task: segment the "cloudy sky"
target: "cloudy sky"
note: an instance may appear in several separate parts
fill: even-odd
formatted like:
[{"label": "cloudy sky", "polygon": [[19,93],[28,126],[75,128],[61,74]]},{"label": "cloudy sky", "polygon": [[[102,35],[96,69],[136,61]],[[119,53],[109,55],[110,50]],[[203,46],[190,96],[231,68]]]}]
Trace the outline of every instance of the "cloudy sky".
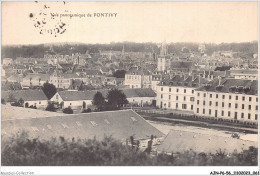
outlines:
[{"label": "cloudy sky", "polygon": [[[41,43],[64,42],[101,43],[118,42],[122,41],[145,42],[160,42],[164,41],[169,42],[210,42],[214,43],[229,42],[245,42],[257,40],[258,36],[257,30],[257,2],[68,2],[64,4],[63,2],[2,2],[2,44],[36,44]],[[116,17],[93,17],[94,13],[117,13]],[[67,16],[60,17],[61,14],[72,14],[80,15],[71,17]],[[87,17],[87,14],[92,14],[92,17]],[[51,13],[58,15],[52,17]]]}]

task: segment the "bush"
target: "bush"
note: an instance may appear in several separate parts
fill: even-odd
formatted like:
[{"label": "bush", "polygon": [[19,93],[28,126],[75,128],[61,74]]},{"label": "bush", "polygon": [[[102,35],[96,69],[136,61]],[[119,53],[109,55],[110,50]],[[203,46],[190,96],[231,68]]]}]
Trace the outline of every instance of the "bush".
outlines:
[{"label": "bush", "polygon": [[92,111],[90,108],[86,108],[88,109],[83,109],[82,113],[88,113]]},{"label": "bush", "polygon": [[216,152],[215,154],[207,153],[198,153],[188,150],[182,153],[178,153],[169,155],[164,153],[156,155],[151,155],[145,152],[138,150],[134,147],[122,144],[121,142],[110,137],[105,137],[101,142],[95,139],[81,140],[75,140],[73,137],[71,140],[60,137],[59,139],[53,138],[49,140],[42,140],[37,138],[33,139],[28,138],[27,134],[23,132],[19,135],[10,138],[2,137],[1,160],[3,166],[257,166],[258,150],[257,148],[252,147],[240,153],[234,152],[230,155],[221,150]]},{"label": "bush", "polygon": [[57,109],[55,107],[53,103],[49,103],[45,110],[47,111],[56,112]]},{"label": "bush", "polygon": [[37,109],[37,107],[32,105],[30,106],[29,107],[29,108],[36,109]]},{"label": "bush", "polygon": [[69,114],[73,114],[73,109],[72,111],[71,107],[70,107],[63,109],[63,113]]}]

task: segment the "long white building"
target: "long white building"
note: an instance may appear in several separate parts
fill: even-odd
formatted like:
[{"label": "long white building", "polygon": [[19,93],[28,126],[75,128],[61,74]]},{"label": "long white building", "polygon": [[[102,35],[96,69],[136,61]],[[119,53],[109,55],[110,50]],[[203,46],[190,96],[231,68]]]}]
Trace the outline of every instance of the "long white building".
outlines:
[{"label": "long white building", "polygon": [[195,90],[196,96],[194,107],[194,111],[195,115],[201,116],[205,116],[215,118],[230,119],[228,120],[248,121],[257,123],[258,117],[258,80],[230,79],[226,79],[215,79],[208,84]]}]

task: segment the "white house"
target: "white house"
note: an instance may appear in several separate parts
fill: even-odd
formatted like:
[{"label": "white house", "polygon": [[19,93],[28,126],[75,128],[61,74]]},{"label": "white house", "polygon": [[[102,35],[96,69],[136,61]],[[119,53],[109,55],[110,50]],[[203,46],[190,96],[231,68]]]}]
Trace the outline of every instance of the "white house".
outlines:
[{"label": "white house", "polygon": [[38,108],[46,108],[48,104],[48,99],[44,93],[41,89],[37,89],[31,90],[33,89],[29,89],[27,90],[22,90],[6,91],[2,91],[1,95],[1,99],[5,100],[5,102],[7,102],[11,103],[19,101],[21,98],[23,101],[23,106],[26,107],[35,106]]}]

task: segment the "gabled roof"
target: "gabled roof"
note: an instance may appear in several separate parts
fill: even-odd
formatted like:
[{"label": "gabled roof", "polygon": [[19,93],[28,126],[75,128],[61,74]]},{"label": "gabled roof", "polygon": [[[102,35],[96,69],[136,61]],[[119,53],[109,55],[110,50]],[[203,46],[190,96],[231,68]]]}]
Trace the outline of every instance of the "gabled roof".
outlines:
[{"label": "gabled roof", "polygon": [[174,153],[187,151],[191,149],[192,150],[199,153],[203,152],[206,153],[213,153],[215,154],[217,150],[224,150],[229,153],[231,153],[235,151],[233,150],[237,150],[237,152],[241,152],[244,149],[248,149],[250,145],[251,146],[258,147],[257,142],[247,141],[239,139],[236,139],[231,137],[217,136],[209,134],[205,134],[185,131],[171,130],[158,148],[158,151],[167,152],[169,153],[173,152]]},{"label": "gabled roof", "polygon": [[9,97],[9,95],[13,95],[16,100],[18,100],[22,98],[25,101],[33,101],[44,100],[48,100],[48,99],[44,93],[41,89],[37,89],[31,90],[33,89],[27,89],[29,90],[24,90],[2,91],[1,96],[1,98],[5,99],[6,101]]},{"label": "gabled roof", "polygon": [[151,75],[151,71],[150,73],[147,69],[137,66],[133,66],[135,67],[132,67],[128,70],[126,74],[143,75]]},{"label": "gabled roof", "polygon": [[96,137],[97,140],[102,140],[104,136],[111,136],[116,139],[124,141],[132,136],[136,139],[149,139],[151,135],[158,137],[162,137],[163,133],[158,130],[147,122],[138,114],[131,110],[123,110],[121,111],[110,111],[104,112],[84,113],[72,115],[65,115],[48,117],[24,119],[6,120],[2,120],[2,133],[4,137],[9,136],[23,130],[28,132],[30,137],[39,137],[42,139],[48,139],[54,137],[58,138],[61,136],[65,138],[73,138],[88,139]]}]

